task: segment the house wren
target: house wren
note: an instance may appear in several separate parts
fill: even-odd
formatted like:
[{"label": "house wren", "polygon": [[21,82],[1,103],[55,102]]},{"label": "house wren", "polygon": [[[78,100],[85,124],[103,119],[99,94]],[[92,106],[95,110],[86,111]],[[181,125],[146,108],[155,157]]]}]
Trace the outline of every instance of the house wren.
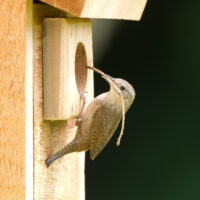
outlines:
[{"label": "house wren", "polygon": [[[90,150],[90,157],[92,160],[99,154],[109,141],[116,130],[122,118],[122,128],[121,132],[123,131],[123,117],[133,102],[135,96],[135,92],[132,86],[126,81],[122,79],[118,78],[113,78],[107,75],[93,67],[87,67],[99,73],[101,73],[102,77],[108,81],[110,85],[110,89],[109,91],[98,96],[93,100],[79,116],[77,123],[78,128],[77,129],[75,137],[72,141],[59,151],[48,158],[45,162],[47,168],[52,162],[66,154],[74,152],[86,151]],[[123,134],[121,133],[117,143],[119,146],[120,139]],[[81,96],[83,97],[83,93]]]}]

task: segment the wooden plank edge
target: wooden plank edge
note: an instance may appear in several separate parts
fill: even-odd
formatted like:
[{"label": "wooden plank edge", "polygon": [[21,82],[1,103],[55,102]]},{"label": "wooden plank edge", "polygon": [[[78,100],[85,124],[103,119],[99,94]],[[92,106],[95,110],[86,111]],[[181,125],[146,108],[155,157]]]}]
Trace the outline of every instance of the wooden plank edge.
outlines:
[{"label": "wooden plank edge", "polygon": [[[100,10],[99,14],[95,10],[93,0],[81,1],[83,2],[78,1],[71,3],[67,0],[55,0],[57,1],[51,0],[40,0],[43,2],[54,7],[62,10],[63,11],[67,12],[76,17],[83,18],[105,19],[110,19],[125,20],[129,20],[138,21],[141,19],[145,6],[146,6],[147,0],[140,0],[140,2],[135,4],[137,5],[138,11],[135,11],[134,14],[130,13],[129,15],[125,14],[124,15],[125,11],[121,12],[124,14],[120,15],[116,15],[118,14],[113,15],[112,11],[111,14],[102,13]],[[104,4],[102,4],[102,7],[96,6],[97,8],[101,10],[104,9]],[[121,9],[116,9],[119,10]]]},{"label": "wooden plank edge", "polygon": [[27,0],[27,15],[26,36],[26,91],[25,89],[26,95],[25,93],[26,99],[26,200],[33,200],[33,1],[31,0]]}]

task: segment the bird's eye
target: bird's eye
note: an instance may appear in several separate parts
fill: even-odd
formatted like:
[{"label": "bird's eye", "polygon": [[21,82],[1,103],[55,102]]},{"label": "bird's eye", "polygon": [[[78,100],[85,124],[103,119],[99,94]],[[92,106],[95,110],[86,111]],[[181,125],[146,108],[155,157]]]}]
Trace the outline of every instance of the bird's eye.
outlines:
[{"label": "bird's eye", "polygon": [[126,87],[122,85],[120,88],[121,92],[122,91],[126,90]]}]

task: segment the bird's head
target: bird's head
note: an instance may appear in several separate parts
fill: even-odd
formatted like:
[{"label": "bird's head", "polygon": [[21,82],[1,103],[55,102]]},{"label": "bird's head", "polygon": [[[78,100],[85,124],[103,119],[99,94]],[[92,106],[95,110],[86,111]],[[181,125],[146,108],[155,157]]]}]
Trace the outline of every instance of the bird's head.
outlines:
[{"label": "bird's head", "polygon": [[[125,109],[125,112],[127,112],[134,100],[136,93],[135,95],[135,91],[131,84],[126,81],[126,80],[119,78],[114,78],[108,75],[107,76],[117,87],[121,92],[123,97]],[[112,89],[114,89],[112,85],[110,85]]]}]

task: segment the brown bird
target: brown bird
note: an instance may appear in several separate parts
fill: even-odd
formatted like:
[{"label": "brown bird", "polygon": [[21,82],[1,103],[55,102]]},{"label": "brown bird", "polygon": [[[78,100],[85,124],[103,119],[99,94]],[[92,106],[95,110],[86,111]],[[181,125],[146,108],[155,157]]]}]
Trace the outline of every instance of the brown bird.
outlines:
[{"label": "brown bird", "polygon": [[122,79],[118,78],[113,78],[107,75],[106,75],[113,83],[113,84],[109,83],[110,85],[110,89],[109,91],[98,96],[87,106],[85,110],[81,115],[81,119],[77,123],[78,128],[77,129],[75,138],[72,141],[59,151],[48,158],[45,162],[47,168],[52,162],[66,154],[72,153],[73,152],[77,152],[86,151],[90,150],[90,157],[92,160],[99,154],[109,141],[116,130],[119,124],[122,117],[122,105],[120,95],[116,91],[116,86],[121,93],[123,98],[125,111],[126,113],[133,102],[135,96],[135,92],[132,86],[126,81]]}]

